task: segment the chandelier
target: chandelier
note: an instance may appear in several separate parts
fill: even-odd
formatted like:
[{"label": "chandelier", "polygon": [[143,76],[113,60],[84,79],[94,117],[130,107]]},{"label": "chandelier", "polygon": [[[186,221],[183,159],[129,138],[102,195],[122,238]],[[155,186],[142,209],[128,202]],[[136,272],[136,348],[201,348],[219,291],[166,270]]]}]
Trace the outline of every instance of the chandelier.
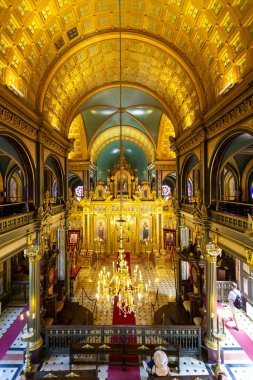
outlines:
[{"label": "chandelier", "polygon": [[100,272],[98,278],[97,295],[96,293],[97,306],[106,312],[111,309],[114,302],[114,297],[117,297],[117,306],[126,318],[128,314],[132,313],[136,314],[141,306],[150,301],[149,292],[150,294],[150,279],[148,283],[144,284],[142,274],[137,265],[136,264],[132,278],[130,275],[130,269],[127,262],[124,257],[124,250],[122,242],[123,240],[123,224],[124,220],[120,219],[120,244],[117,263],[112,262],[112,274],[106,271],[105,266]]},{"label": "chandelier", "polygon": [[130,269],[127,260],[125,260],[125,255],[123,245],[123,224],[127,221],[123,219],[123,197],[122,180],[123,162],[124,158],[123,154],[122,133],[123,126],[122,119],[122,115],[123,111],[122,106],[122,44],[121,21],[121,0],[119,0],[119,80],[119,124],[120,132],[119,136],[120,148],[120,156],[119,160],[120,166],[119,180],[120,186],[120,217],[118,221],[119,225],[119,246],[117,262],[112,264],[112,272],[106,271],[105,267],[100,272],[98,277],[97,292],[96,297],[97,303],[97,307],[102,309],[106,312],[111,309],[114,302],[115,297],[117,297],[117,306],[124,315],[124,317],[132,313],[136,314],[139,308],[145,303],[150,301],[149,293],[150,291],[150,279],[148,283],[144,284],[141,271],[139,269],[136,265],[132,278],[130,274]]}]

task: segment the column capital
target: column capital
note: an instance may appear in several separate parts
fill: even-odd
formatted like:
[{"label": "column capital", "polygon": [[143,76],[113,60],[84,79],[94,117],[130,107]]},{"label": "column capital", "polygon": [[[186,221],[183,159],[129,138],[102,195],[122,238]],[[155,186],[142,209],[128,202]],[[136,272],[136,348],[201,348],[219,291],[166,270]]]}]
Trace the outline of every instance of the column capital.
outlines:
[{"label": "column capital", "polygon": [[216,263],[217,259],[217,256],[220,256],[222,250],[213,244],[214,243],[208,242],[210,243],[206,244],[206,252],[205,254],[206,258],[209,262]]},{"label": "column capital", "polygon": [[38,263],[43,255],[43,251],[40,246],[36,244],[31,244],[33,245],[27,246],[29,247],[24,250],[24,256],[29,258],[29,262],[34,263]]}]

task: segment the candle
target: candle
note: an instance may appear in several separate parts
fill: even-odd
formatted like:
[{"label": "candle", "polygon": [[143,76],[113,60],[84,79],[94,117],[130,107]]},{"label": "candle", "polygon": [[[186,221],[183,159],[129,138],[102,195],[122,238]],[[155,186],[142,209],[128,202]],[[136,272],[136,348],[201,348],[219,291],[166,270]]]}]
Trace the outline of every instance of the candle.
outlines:
[{"label": "candle", "polygon": [[27,329],[29,333],[30,325],[30,312],[28,311],[26,312],[27,320]]},{"label": "candle", "polygon": [[223,316],[222,321],[222,331],[224,335],[225,332],[225,319]]},{"label": "candle", "polygon": [[21,313],[20,318],[21,330],[23,334],[24,332],[23,327],[24,315],[22,314]]},{"label": "candle", "polygon": [[220,318],[218,312],[217,314],[217,333],[221,332],[220,331],[219,329],[220,327]]},{"label": "candle", "polygon": [[211,315],[211,334],[213,331],[213,312]]}]

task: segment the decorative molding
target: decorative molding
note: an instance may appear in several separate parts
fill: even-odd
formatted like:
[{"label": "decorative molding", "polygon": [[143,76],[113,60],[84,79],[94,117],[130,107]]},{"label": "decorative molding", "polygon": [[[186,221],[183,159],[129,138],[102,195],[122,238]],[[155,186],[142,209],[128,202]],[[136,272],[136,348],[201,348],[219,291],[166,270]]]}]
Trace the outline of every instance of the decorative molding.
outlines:
[{"label": "decorative molding", "polygon": [[191,150],[200,144],[205,138],[209,139],[215,135],[226,130],[239,122],[241,122],[253,114],[253,94],[251,96],[245,99],[233,108],[222,115],[215,121],[210,123],[206,122],[202,126],[202,130],[197,130],[187,131],[189,136],[180,136],[180,140],[179,144],[176,139],[173,143],[174,147],[178,149],[178,154],[180,155]]},{"label": "decorative molding", "polygon": [[176,169],[176,162],[173,166],[173,164],[156,164],[155,167],[156,170],[167,171],[167,170],[171,171],[175,171]]},{"label": "decorative molding", "polygon": [[33,126],[22,119],[21,117],[17,116],[2,105],[0,105],[0,121],[4,122],[6,124],[10,127],[18,131],[31,138],[36,139],[37,133],[37,129],[38,127]]},{"label": "decorative molding", "polygon": [[214,136],[216,134],[220,132],[225,130],[230,127],[234,124],[239,122],[240,121],[253,114],[253,96],[250,96],[250,97],[244,100],[227,113],[223,115],[217,120],[211,124],[207,126],[207,137],[210,138]]},{"label": "decorative molding", "polygon": [[63,147],[43,131],[39,130],[40,126],[26,121],[22,116],[17,115],[13,112],[5,107],[1,99],[0,112],[0,122],[4,122],[3,123],[16,131],[20,132],[31,139],[42,142],[47,148],[64,156],[66,156],[68,152],[67,147]]},{"label": "decorative molding", "polygon": [[68,152],[68,149],[65,148],[60,145],[54,140],[48,136],[45,132],[39,131],[38,132],[38,141],[39,141],[45,145],[48,148],[56,152],[65,156]]},{"label": "decorative molding", "polygon": [[[181,146],[178,146],[178,155],[182,155],[184,153],[196,147],[202,142],[203,142],[206,137],[206,132],[203,128],[203,130],[197,131],[197,133],[193,134],[192,138],[186,141],[184,145],[183,143]],[[194,133],[193,131],[192,133]]]}]

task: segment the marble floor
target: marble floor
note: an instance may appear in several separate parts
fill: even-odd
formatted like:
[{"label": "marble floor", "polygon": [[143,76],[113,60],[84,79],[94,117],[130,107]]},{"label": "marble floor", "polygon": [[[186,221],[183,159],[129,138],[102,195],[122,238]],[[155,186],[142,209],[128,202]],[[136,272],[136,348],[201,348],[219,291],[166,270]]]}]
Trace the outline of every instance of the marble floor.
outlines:
[{"label": "marble floor", "polygon": [[[240,344],[235,334],[231,334],[231,329],[225,327],[226,339],[222,344],[225,362],[223,366],[228,380],[252,380],[253,374],[253,365],[252,361]],[[175,293],[174,272],[173,268],[165,269],[161,268],[157,269],[151,265],[151,269],[141,268],[143,277],[145,282],[150,280],[152,293],[155,295],[158,287],[159,295],[159,308],[175,297]],[[19,374],[23,366],[23,361],[25,346],[19,333],[9,348],[2,356],[0,362],[0,380],[14,380],[19,378]],[[74,299],[93,311],[96,286],[98,274],[98,270],[94,268],[82,268],[79,275],[79,281]],[[181,370],[180,375],[188,374],[197,375],[212,373],[211,366],[196,358],[188,357],[180,357],[180,364]],[[23,307],[9,307],[4,310],[0,316],[0,348],[5,336],[10,330],[13,323],[23,310]],[[53,356],[45,358],[41,369],[45,371],[70,369],[69,359],[68,356]],[[247,336],[253,346],[253,321],[247,316],[243,310],[238,310],[238,316],[240,328]],[[136,318],[136,324],[145,325],[152,324],[152,318],[151,309],[149,304],[145,304],[143,308]],[[112,311],[98,311],[95,320],[95,324],[111,324],[112,320]],[[99,368],[99,380],[110,380],[108,377],[108,365],[101,365]],[[225,303],[223,308],[227,326],[229,327],[230,321],[229,309]],[[131,260],[131,269],[133,273],[135,265],[141,266],[140,259],[134,256]],[[72,369],[95,368],[91,365],[77,364],[71,366]],[[147,380],[147,374],[140,364],[140,380]],[[102,264],[109,270],[111,261],[107,258]],[[178,373],[172,372],[173,376]],[[86,295],[82,289],[85,288]]]}]

